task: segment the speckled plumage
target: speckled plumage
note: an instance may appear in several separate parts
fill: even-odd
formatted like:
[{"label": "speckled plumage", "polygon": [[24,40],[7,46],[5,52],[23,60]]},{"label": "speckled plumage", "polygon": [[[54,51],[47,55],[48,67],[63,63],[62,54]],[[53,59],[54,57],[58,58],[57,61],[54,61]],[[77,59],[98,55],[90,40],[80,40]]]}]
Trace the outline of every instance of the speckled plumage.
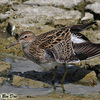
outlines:
[{"label": "speckled plumage", "polygon": [[74,25],[71,27],[63,27],[59,29],[50,31],[39,35],[35,36],[32,32],[28,31],[23,32],[20,34],[16,44],[19,43],[23,44],[22,45],[23,51],[27,58],[33,61],[41,66],[41,65],[45,64],[49,64],[54,62],[59,63],[67,63],[82,60],[84,60],[90,57],[100,54],[100,44],[94,44],[89,41],[85,36],[80,33],[82,31],[86,28],[90,26],[96,22],[92,22],[90,23],[84,24]]}]

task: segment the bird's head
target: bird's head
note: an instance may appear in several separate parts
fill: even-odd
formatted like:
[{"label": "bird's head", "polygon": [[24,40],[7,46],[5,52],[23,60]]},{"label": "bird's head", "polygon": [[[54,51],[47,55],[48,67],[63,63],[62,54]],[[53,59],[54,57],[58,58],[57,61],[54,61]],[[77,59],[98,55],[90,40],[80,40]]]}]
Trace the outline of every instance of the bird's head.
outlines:
[{"label": "bird's head", "polygon": [[19,35],[17,40],[13,43],[7,47],[7,49],[10,48],[10,47],[15,45],[19,43],[23,45],[24,44],[28,44],[34,41],[35,39],[35,35],[30,31],[27,31],[23,32]]}]

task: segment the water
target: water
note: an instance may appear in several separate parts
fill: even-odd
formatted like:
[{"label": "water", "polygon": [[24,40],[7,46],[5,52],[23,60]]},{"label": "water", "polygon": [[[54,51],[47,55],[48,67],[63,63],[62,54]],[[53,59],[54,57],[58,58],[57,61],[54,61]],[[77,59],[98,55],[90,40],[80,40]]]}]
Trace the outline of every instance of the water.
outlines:
[{"label": "water", "polygon": [[[54,92],[53,86],[52,86],[48,88],[39,88],[23,87],[18,87],[12,86],[10,83],[6,84],[6,83],[1,87],[0,88],[0,94],[5,93],[13,93],[18,95],[22,97],[25,97],[29,95],[29,96],[32,95],[30,96],[44,95],[53,94]],[[41,67],[34,63],[29,60],[26,59],[26,60],[19,59],[15,60],[12,58],[8,58],[6,57],[4,61],[6,62],[10,62],[13,67],[11,71],[11,73],[14,72],[19,72],[23,73],[34,70],[37,72],[42,73],[40,76],[40,74],[38,74],[38,78],[41,78],[42,76],[42,74],[46,74],[47,74],[47,76],[49,77],[49,79],[45,78],[50,81],[51,81],[51,76],[50,77],[48,76],[49,73],[50,75],[52,74],[49,72],[47,72],[42,69]],[[73,95],[77,95],[81,96],[79,95],[86,96],[93,96],[97,95],[96,96],[99,94],[100,96],[100,82],[98,82],[98,84],[93,87],[91,86],[86,86],[78,84],[66,83],[64,84],[65,92],[65,93]],[[56,84],[58,87],[56,89],[56,93],[62,93],[62,89],[59,83],[60,82],[56,82]],[[69,68],[71,67],[73,66],[69,66]],[[44,73],[42,72],[44,71],[45,72]],[[58,74],[60,75],[59,72]],[[36,76],[36,73],[35,74]]]}]

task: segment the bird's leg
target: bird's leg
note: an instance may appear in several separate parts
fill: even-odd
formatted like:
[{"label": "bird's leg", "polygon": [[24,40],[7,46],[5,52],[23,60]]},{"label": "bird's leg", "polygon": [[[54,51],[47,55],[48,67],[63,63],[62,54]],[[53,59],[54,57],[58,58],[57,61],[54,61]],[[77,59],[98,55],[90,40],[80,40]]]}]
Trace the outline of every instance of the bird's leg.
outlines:
[{"label": "bird's leg", "polygon": [[58,66],[55,66],[54,75],[53,73],[52,82],[53,87],[54,85],[54,91],[56,89],[55,84],[55,79]]},{"label": "bird's leg", "polygon": [[64,64],[65,72],[61,81],[61,86],[64,93],[65,91],[63,84],[67,73],[67,68],[65,63],[64,62],[63,66]]}]

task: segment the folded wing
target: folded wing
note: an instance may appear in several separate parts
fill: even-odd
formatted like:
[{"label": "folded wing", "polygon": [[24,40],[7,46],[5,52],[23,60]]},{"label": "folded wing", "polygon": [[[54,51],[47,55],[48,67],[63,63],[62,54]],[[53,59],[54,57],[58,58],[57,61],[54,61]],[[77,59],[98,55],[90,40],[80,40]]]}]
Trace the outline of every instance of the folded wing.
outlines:
[{"label": "folded wing", "polygon": [[53,54],[56,61],[60,63],[64,63],[69,61],[71,55],[74,55],[72,48],[71,36],[70,29],[71,28],[69,28],[65,27],[67,28],[62,28],[58,31],[53,33],[52,37],[51,35],[46,36],[46,40],[44,42],[43,40],[39,47],[45,50],[50,50]]}]

